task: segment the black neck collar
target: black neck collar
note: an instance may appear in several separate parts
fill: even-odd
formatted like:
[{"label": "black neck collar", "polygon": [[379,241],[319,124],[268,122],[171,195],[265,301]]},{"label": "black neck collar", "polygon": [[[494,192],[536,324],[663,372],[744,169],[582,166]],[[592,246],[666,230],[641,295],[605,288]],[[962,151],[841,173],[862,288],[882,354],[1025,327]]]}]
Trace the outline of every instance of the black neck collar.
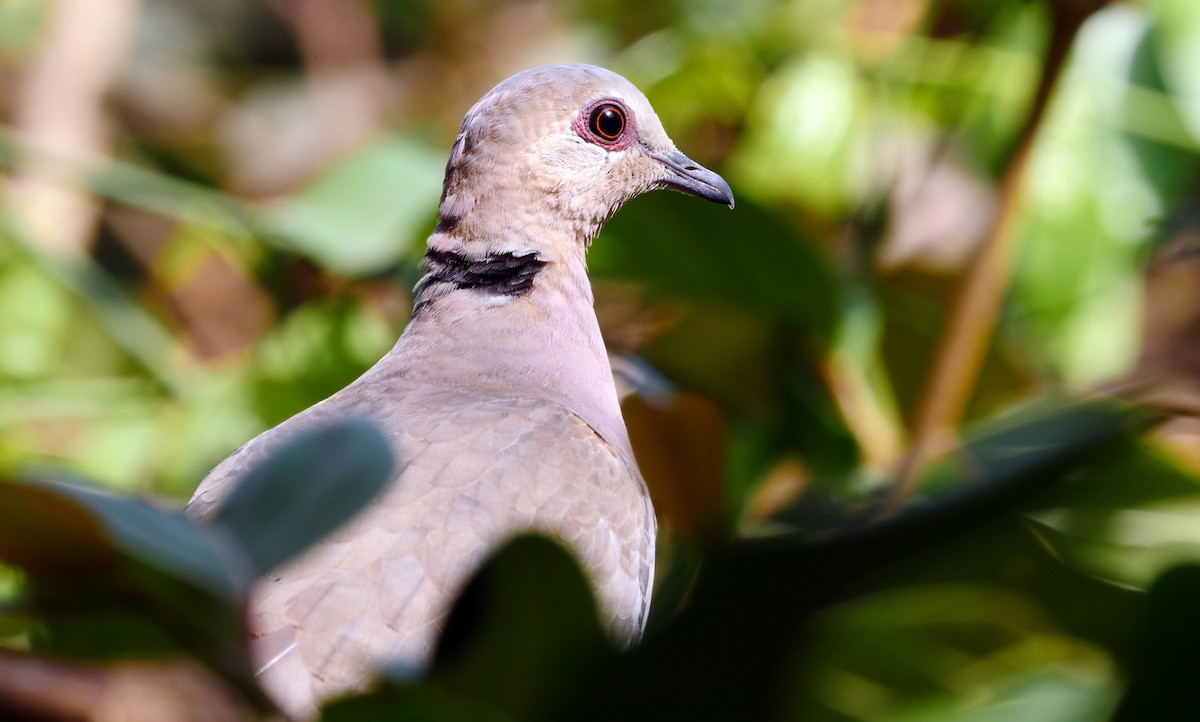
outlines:
[{"label": "black neck collar", "polygon": [[511,253],[503,253],[474,258],[455,252],[429,249],[425,255],[428,264],[422,287],[438,283],[448,283],[459,289],[478,289],[499,295],[513,296],[522,295],[531,290],[535,277],[548,263],[533,252],[522,255]]}]

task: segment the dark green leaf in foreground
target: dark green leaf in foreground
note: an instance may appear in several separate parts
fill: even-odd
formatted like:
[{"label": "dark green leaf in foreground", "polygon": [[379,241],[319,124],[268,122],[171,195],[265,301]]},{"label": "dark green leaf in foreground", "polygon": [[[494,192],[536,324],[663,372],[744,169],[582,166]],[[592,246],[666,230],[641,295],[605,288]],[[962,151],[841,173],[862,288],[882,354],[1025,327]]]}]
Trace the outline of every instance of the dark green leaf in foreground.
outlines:
[{"label": "dark green leaf in foreground", "polygon": [[54,488],[32,484],[5,482],[0,485],[0,561],[26,570],[32,574],[69,575],[79,576],[104,573],[115,565],[115,555],[98,520]]},{"label": "dark green leaf in foreground", "polygon": [[1200,566],[1193,564],[1176,567],[1162,574],[1151,588],[1148,597],[1144,645],[1135,667],[1130,685],[1113,718],[1113,722],[1141,722],[1147,720],[1181,720],[1194,718],[1200,706],[1200,666],[1196,661],[1200,640]]},{"label": "dark green leaf in foreground", "polygon": [[1020,511],[1023,505],[1070,473],[1103,458],[1103,450],[1124,448],[1118,442],[1143,426],[1146,416],[1135,408],[1106,402],[1048,403],[981,426],[968,437],[963,448],[934,466],[925,486],[930,497],[887,521],[848,522],[829,533],[815,534],[791,514],[779,519],[784,530],[739,542],[703,566],[688,607],[675,621],[642,644],[615,673],[602,678],[593,703],[579,708],[572,719],[768,719],[778,712],[779,697],[787,682],[779,676],[783,660],[792,653],[803,625],[813,613],[843,599],[867,578],[903,561],[963,538],[985,524]]},{"label": "dark green leaf in foreground", "polygon": [[580,665],[607,649],[591,588],[576,560],[562,546],[543,537],[530,535],[516,538],[497,551],[473,579],[454,606],[442,635],[430,679],[432,683],[467,697],[489,703],[519,719],[544,719],[559,698],[588,676]]},{"label": "dark green leaf in foreground", "polygon": [[613,657],[600,624],[590,585],[575,559],[560,545],[541,536],[529,535],[514,539],[499,549],[473,578],[453,608],[441,638],[433,666],[425,681],[411,685],[412,670],[398,667],[384,671],[385,687],[371,694],[338,701],[325,708],[324,720],[538,720],[570,719],[559,713],[579,704],[601,664]]},{"label": "dark green leaf in foreground", "polygon": [[329,703],[322,708],[320,718],[321,722],[515,722],[514,718],[504,714],[485,704],[466,700],[429,686],[411,687],[388,687],[372,693],[345,698]]},{"label": "dark green leaf in foreground", "polygon": [[240,543],[259,574],[274,568],[346,522],[382,490],[391,478],[395,463],[388,443],[374,423],[364,419],[349,419],[303,433],[283,444],[263,462],[247,473],[217,511],[214,521],[228,530]]},{"label": "dark green leaf in foreground", "polygon": [[26,608],[41,624],[41,631],[33,637],[37,647],[56,654],[93,658],[114,658],[189,651],[254,699],[257,693],[242,635],[242,604],[251,579],[246,561],[222,534],[198,524],[175,511],[154,506],[143,500],[110,495],[87,487],[57,482],[29,481],[0,484],[0,561],[25,569],[30,593]]},{"label": "dark green leaf in foreground", "polygon": [[245,569],[238,569],[238,555],[219,537],[176,512],[151,505],[143,500],[115,496],[90,488],[58,482],[28,481],[0,483],[0,561],[25,569],[32,577],[77,579],[104,576],[120,566],[134,565],[172,578],[232,604],[239,600],[250,580]]}]

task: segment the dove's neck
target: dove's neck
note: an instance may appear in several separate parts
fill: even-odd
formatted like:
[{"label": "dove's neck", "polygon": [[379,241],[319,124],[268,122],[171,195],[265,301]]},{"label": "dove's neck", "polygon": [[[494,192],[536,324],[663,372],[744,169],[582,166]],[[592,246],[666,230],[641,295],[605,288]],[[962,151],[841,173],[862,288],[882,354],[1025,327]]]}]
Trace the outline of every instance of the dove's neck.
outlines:
[{"label": "dove's neck", "polygon": [[578,414],[609,442],[632,458],[609,362],[593,306],[593,296],[586,272],[583,243],[573,238],[551,239],[541,236],[536,248],[521,242],[466,242],[444,233],[436,233],[429,240],[428,270],[418,287],[413,318],[392,353],[410,383],[477,388],[481,394],[501,396],[532,396],[552,399]]}]

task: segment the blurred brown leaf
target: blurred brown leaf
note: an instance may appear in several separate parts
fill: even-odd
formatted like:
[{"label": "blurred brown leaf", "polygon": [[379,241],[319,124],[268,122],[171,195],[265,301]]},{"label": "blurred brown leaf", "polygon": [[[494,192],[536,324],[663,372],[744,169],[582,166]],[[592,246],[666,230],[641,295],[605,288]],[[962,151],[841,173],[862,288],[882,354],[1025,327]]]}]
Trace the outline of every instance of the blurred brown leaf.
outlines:
[{"label": "blurred brown leaf", "polygon": [[[0,505],[0,527],[5,531],[0,537],[0,561],[29,570],[54,575],[102,574],[115,562],[111,544],[95,519],[78,506],[67,502],[62,498],[37,487],[6,483],[4,487],[4,504]],[[45,529],[54,529],[54,535],[45,534]],[[90,554],[80,554],[85,548]]]},{"label": "blurred brown leaf", "polygon": [[727,435],[726,425],[717,405],[698,394],[680,393],[660,403],[653,403],[639,396],[632,397],[625,402],[623,411],[635,453],[660,519],[668,526],[693,542],[701,544],[718,538],[725,524],[722,512],[722,481],[726,457]]}]

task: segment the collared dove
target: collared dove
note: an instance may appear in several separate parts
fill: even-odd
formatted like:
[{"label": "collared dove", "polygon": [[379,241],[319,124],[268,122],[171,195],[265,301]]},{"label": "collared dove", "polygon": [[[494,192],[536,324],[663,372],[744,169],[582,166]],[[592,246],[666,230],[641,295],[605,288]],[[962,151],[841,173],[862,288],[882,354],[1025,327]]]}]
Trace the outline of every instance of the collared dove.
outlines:
[{"label": "collared dove", "polygon": [[249,610],[261,682],[287,712],[307,715],[319,699],[363,685],[379,663],[394,659],[419,666],[429,659],[449,606],[488,552],[517,532],[536,529],[558,539],[576,554],[592,581],[609,634],[621,645],[637,640],[646,622],[655,556],[656,519],[626,433],[585,267],[585,251],[606,221],[628,200],[651,189],[669,188],[733,207],[732,191],[722,177],[696,164],[674,147],[644,95],[624,78],[596,66],[568,65],[529,69],[502,82],[467,112],[448,161],[437,227],[428,240],[427,270],[417,287],[412,319],[391,352],[348,387],[240,447],[204,479],[187,508],[198,519],[212,513],[237,477],[295,430],[349,414],[375,418],[394,448],[400,470],[387,490],[353,521],[256,585]]}]

